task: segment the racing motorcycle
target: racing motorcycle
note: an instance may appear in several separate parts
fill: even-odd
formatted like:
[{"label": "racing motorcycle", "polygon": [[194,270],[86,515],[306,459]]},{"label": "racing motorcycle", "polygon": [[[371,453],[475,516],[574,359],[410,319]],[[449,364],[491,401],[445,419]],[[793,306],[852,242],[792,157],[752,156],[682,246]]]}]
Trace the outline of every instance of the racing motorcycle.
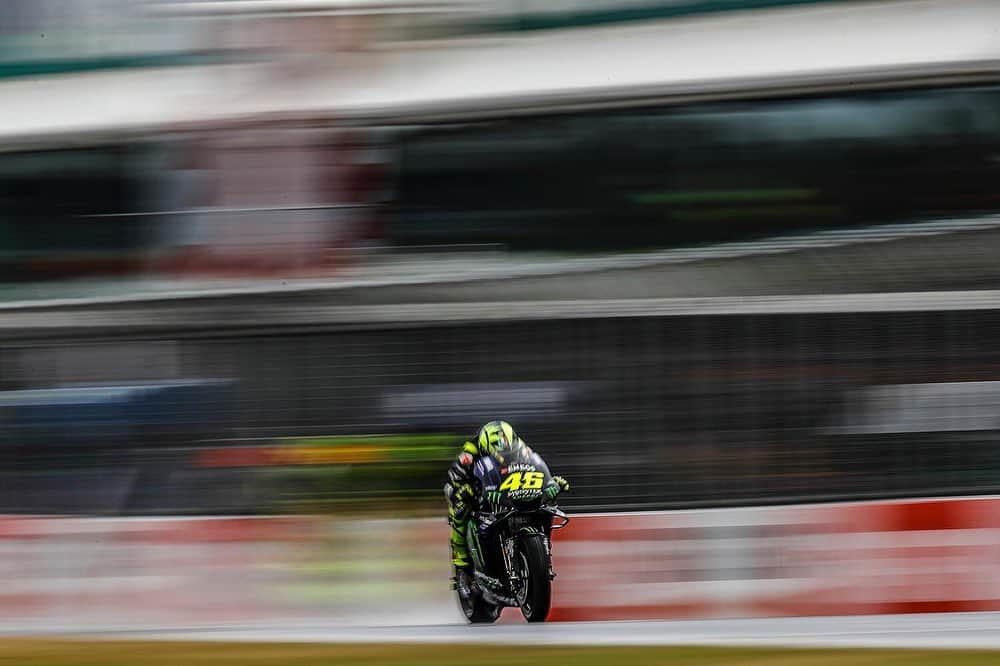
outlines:
[{"label": "racing motorcycle", "polygon": [[483,457],[474,465],[472,473],[473,483],[478,485],[478,504],[467,526],[467,541],[473,564],[471,574],[461,569],[457,574],[455,586],[462,611],[470,623],[493,623],[504,607],[518,607],[527,622],[543,622],[548,615],[551,603],[551,581],[555,576],[551,562],[551,532],[566,526],[570,520],[553,502],[548,501],[544,489],[553,480],[543,460],[529,449],[524,448],[510,456]]}]

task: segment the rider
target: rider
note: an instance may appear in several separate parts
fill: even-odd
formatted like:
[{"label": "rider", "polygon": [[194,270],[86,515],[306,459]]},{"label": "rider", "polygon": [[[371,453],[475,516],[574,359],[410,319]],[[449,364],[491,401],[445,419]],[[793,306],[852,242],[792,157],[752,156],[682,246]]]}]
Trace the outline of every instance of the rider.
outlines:
[{"label": "rider", "polygon": [[[449,468],[448,479],[444,489],[449,506],[449,523],[451,527],[450,543],[453,563],[457,569],[466,569],[470,567],[466,538],[466,528],[475,504],[476,491],[470,483],[470,473],[473,466],[479,458],[525,447],[529,454],[541,461],[540,456],[530,450],[517,435],[510,424],[504,421],[490,421],[481,427],[474,441],[465,442],[461,451]],[[544,490],[550,499],[555,499],[559,493],[569,489],[569,483],[561,476],[553,476],[551,481]]]}]

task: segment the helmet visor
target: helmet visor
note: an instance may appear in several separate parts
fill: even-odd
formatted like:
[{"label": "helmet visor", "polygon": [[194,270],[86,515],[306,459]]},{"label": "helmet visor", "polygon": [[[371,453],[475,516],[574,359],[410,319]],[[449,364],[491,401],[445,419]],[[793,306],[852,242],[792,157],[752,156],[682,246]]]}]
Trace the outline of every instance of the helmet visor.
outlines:
[{"label": "helmet visor", "polygon": [[511,440],[502,440],[497,442],[494,448],[493,455],[501,462],[507,461],[508,462],[519,458],[525,452],[526,448],[523,441],[516,437]]}]

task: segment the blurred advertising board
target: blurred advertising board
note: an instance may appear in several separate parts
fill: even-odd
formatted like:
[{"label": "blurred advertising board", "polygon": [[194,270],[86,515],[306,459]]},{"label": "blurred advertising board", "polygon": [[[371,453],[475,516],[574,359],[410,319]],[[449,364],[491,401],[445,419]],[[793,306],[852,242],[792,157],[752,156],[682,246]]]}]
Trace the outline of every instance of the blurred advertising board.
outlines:
[{"label": "blurred advertising board", "polygon": [[845,615],[1000,610],[1000,576],[995,565],[1000,554],[1000,498],[977,499],[941,499],[581,516],[559,533],[553,550],[558,577],[556,618],[570,620]]},{"label": "blurred advertising board", "polygon": [[[925,500],[576,516],[568,528],[557,532],[553,549],[555,570],[553,620],[583,620],[778,616],[1000,610],[1000,498]],[[8,630],[43,625],[46,629],[175,626],[320,618],[348,623],[456,622],[460,617],[448,587],[447,526],[443,518],[386,520],[301,516],[285,518],[100,518],[8,517],[0,519],[0,570],[6,583],[0,594],[0,627]]]},{"label": "blurred advertising board", "polygon": [[85,447],[148,444],[170,437],[185,439],[200,435],[217,434],[225,422],[226,408],[232,398],[233,382],[201,378],[123,383],[91,384],[70,384],[47,388],[0,391],[0,433],[8,444],[45,443],[50,445],[60,443]]}]

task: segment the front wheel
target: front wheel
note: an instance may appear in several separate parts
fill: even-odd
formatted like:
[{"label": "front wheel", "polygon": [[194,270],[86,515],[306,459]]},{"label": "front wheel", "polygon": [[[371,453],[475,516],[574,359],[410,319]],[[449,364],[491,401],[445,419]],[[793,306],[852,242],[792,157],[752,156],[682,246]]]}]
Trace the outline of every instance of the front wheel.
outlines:
[{"label": "front wheel", "polygon": [[551,580],[549,576],[550,566],[549,556],[544,541],[545,537],[540,534],[532,534],[521,539],[518,556],[522,587],[518,596],[522,614],[528,622],[543,622],[547,618],[551,603]]}]

